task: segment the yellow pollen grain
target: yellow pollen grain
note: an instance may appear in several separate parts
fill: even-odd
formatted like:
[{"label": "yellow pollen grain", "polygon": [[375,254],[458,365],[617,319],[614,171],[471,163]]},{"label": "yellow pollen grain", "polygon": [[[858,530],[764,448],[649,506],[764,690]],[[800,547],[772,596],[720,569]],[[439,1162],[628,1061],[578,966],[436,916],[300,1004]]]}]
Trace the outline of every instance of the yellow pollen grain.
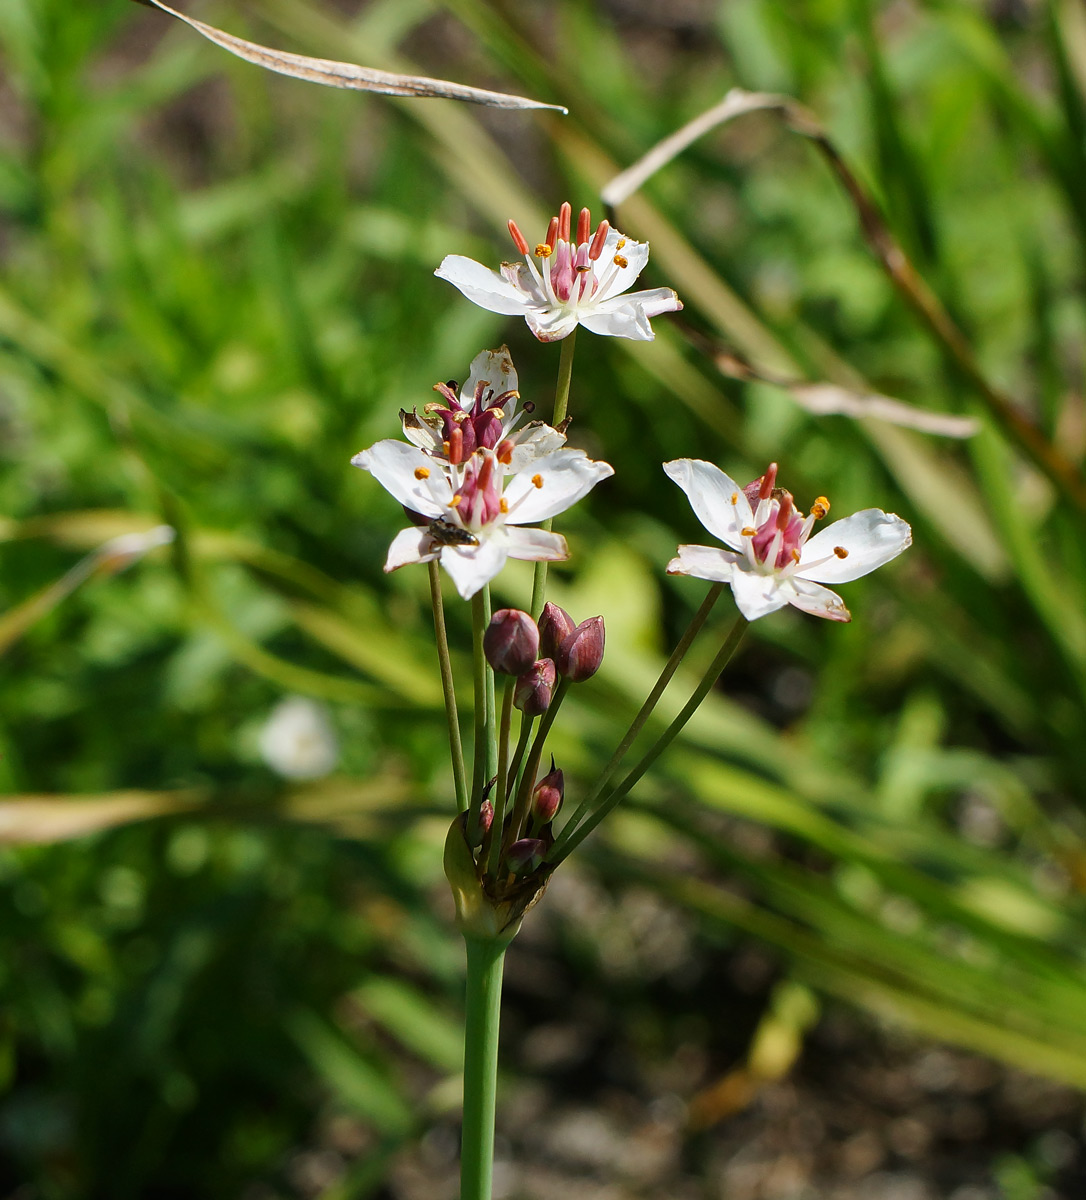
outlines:
[{"label": "yellow pollen grain", "polygon": [[791,556],[794,562],[800,562],[801,554],[798,548],[793,548],[791,552]]},{"label": "yellow pollen grain", "polygon": [[837,545],[834,549],[834,554],[840,559],[848,558],[849,551],[845,548]]},{"label": "yellow pollen grain", "polygon": [[536,489],[541,489],[543,485],[543,477],[538,473],[532,476],[531,481],[533,485]]},{"label": "yellow pollen grain", "polygon": [[616,250],[622,250],[627,243],[627,239],[624,237],[619,239],[616,245]]},{"label": "yellow pollen grain", "polygon": [[447,458],[450,453],[450,444],[448,440],[442,442],[443,452]]},{"label": "yellow pollen grain", "polygon": [[730,502],[733,506],[737,505],[738,499],[738,493],[736,492],[731,495]]},{"label": "yellow pollen grain", "polygon": [[746,537],[754,537],[757,531],[755,528],[747,526],[741,530],[741,536]]},{"label": "yellow pollen grain", "polygon": [[811,511],[813,516],[817,519],[822,519],[829,511],[831,506],[829,500],[823,496],[818,496],[813,504]]},{"label": "yellow pollen grain", "polygon": [[620,268],[624,268],[628,267],[628,260],[620,254],[616,254],[613,259],[614,264]]},{"label": "yellow pollen grain", "polygon": [[414,470],[414,475],[417,480],[424,480],[430,477],[430,470],[422,465]]},{"label": "yellow pollen grain", "polygon": [[548,258],[553,252],[553,247],[546,243],[538,243],[535,249],[535,256],[542,258]]},{"label": "yellow pollen grain", "polygon": [[509,505],[507,500],[504,497],[500,499],[499,506],[500,512],[503,514],[507,514],[509,511]]},{"label": "yellow pollen grain", "polygon": [[460,503],[462,499],[462,495],[457,492],[452,498],[450,502],[450,507],[457,507]]}]

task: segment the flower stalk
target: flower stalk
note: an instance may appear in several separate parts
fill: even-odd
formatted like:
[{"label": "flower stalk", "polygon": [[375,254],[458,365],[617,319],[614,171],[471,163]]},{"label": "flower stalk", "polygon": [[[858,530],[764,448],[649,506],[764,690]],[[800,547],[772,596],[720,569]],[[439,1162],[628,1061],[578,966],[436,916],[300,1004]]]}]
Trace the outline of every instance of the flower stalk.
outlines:
[{"label": "flower stalk", "polygon": [[438,562],[434,560],[428,564],[429,579],[439,667],[446,715],[449,731],[450,754],[454,781],[454,790],[458,811],[465,812],[468,808],[468,797],[465,766],[458,717],[453,676],[440,585]]},{"label": "flower stalk", "polygon": [[491,1200],[492,1190],[500,1006],[504,957],[508,941],[476,938],[465,934],[467,961],[465,1008],[465,1048],[460,1200]]}]

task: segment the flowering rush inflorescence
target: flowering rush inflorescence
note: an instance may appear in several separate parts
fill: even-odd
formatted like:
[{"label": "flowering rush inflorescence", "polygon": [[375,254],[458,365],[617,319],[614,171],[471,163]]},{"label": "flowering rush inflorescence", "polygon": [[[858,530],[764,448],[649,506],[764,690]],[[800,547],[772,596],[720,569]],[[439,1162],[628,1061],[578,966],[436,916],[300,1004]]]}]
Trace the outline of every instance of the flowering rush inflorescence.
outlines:
[{"label": "flowering rush inflorescence", "polygon": [[649,259],[649,245],[626,237],[604,220],[593,231],[590,210],[582,208],[574,232],[571,206],[567,201],[551,219],[544,240],[532,247],[513,220],[508,221],[510,234],[524,262],[503,262],[498,273],[462,255],[448,255],[434,274],[455,285],[470,301],[494,313],[523,316],[536,338],[545,342],[560,340],[572,333],[578,324],[595,333],[637,340],[653,340],[650,318],[683,308],[674,290],[664,287],[628,293]]}]

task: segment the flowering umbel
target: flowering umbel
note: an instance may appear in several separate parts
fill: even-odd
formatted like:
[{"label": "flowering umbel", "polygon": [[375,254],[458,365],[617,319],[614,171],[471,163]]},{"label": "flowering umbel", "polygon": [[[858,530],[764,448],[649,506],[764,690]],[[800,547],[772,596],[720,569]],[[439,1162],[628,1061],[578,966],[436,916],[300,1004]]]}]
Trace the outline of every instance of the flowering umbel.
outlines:
[{"label": "flowering umbel", "polygon": [[502,263],[500,274],[460,254],[446,256],[435,274],[455,285],[470,301],[494,313],[523,316],[536,338],[546,342],[564,339],[580,324],[594,333],[640,340],[653,340],[650,318],[683,308],[674,290],[664,287],[628,293],[649,259],[649,246],[626,237],[602,220],[593,232],[589,209],[582,209],[574,232],[571,205],[564,202],[557,216],[552,217],[544,240],[532,248],[513,220],[509,222],[510,233],[524,261],[520,263]]},{"label": "flowering umbel", "polygon": [[664,471],[685,491],[700,522],[730,549],[682,544],[667,569],[669,574],[684,574],[731,585],[738,610],[750,621],[790,604],[813,615],[845,622],[852,618],[840,597],[822,584],[840,584],[859,578],[896,557],[911,544],[911,527],[898,516],[869,508],[832,524],[811,538],[813,527],[829,510],[829,501],[819,496],[806,518],[795,506],[791,493],[776,486],[777,464],[771,464],[764,475],[743,489],[715,465],[701,460],[681,459],[664,464]]}]

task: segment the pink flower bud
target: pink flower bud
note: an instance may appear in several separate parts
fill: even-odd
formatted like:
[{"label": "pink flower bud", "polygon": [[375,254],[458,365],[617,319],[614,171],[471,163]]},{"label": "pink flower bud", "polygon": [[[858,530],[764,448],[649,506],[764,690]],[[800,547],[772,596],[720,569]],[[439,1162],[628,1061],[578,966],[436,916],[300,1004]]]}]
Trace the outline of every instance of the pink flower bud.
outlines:
[{"label": "pink flower bud", "polygon": [[[473,848],[480,845],[493,822],[494,814],[493,804],[488,800],[482,802],[480,809],[477,829],[475,839],[467,838]],[[467,821],[465,828],[467,834],[470,834],[470,821]]]},{"label": "pink flower bud", "polygon": [[556,660],[557,672],[571,682],[583,682],[596,673],[603,661],[605,641],[604,619],[601,615],[582,621],[562,642]]},{"label": "pink flower bud", "polygon": [[514,706],[528,717],[539,716],[546,712],[550,705],[553,691],[556,681],[556,669],[552,659],[545,658],[535,662],[529,669],[518,678],[514,692]]},{"label": "pink flower bud", "polygon": [[564,796],[564,774],[561,769],[555,768],[552,756],[551,771],[539,781],[533,792],[532,809],[533,816],[542,824],[550,822],[557,814],[561,807]]},{"label": "pink flower bud", "polygon": [[559,648],[564,640],[575,629],[575,622],[567,612],[555,604],[546,602],[538,621],[540,644],[539,655],[543,658],[556,659]]},{"label": "pink flower bud", "polygon": [[515,842],[510,846],[505,858],[505,864],[510,871],[519,874],[527,873],[537,868],[542,862],[547,849],[547,844],[544,840],[537,838],[524,838]]},{"label": "pink flower bud", "polygon": [[483,639],[483,648],[487,661],[495,671],[508,675],[520,676],[530,669],[537,658],[539,647],[538,629],[529,614],[515,609],[504,609],[494,613]]}]

